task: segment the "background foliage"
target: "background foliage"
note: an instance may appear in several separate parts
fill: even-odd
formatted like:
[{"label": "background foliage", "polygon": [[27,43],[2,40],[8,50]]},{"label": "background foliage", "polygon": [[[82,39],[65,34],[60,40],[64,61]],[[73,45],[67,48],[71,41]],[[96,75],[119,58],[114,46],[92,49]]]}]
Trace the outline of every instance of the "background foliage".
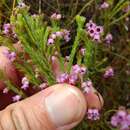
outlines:
[{"label": "background foliage", "polygon": [[[130,108],[130,73],[126,73],[130,71],[130,22],[125,19],[129,17],[130,12],[126,13],[123,13],[122,10],[126,5],[130,3],[129,0],[108,0],[111,6],[110,9],[101,11],[98,6],[104,1],[98,0],[30,0],[25,0],[26,4],[30,6],[30,13],[33,14],[37,13],[44,15],[44,19],[48,21],[49,25],[50,23],[49,17],[55,12],[61,13],[64,16],[61,22],[61,27],[71,30],[71,34],[72,38],[70,42],[66,45],[67,44],[61,46],[62,54],[63,56],[69,54],[72,48],[72,44],[71,44],[75,37],[76,32],[76,28],[75,17],[77,14],[85,16],[87,23],[91,18],[97,23],[104,26],[105,30],[105,35],[108,31],[112,33],[114,38],[112,44],[108,47],[103,41],[101,44],[97,44],[96,49],[96,58],[93,65],[93,74],[90,76],[93,82],[95,87],[103,96],[105,103],[102,116],[100,121],[94,122],[88,122],[84,121],[80,124],[78,128],[75,128],[75,130],[84,130],[88,129],[97,130],[108,130],[114,128],[109,127],[105,121],[107,120],[104,113],[112,109],[116,109],[120,106],[125,106],[126,108]],[[0,23],[1,27],[3,23],[9,22],[10,17],[12,13],[13,5],[13,1],[7,0],[3,0],[0,3]],[[113,78],[108,79],[104,79],[102,75],[103,73],[103,69],[108,66],[112,66],[114,68],[115,74]],[[34,78],[34,83],[37,84]],[[31,48],[27,47],[32,51]],[[38,61],[33,61],[36,62]]]}]

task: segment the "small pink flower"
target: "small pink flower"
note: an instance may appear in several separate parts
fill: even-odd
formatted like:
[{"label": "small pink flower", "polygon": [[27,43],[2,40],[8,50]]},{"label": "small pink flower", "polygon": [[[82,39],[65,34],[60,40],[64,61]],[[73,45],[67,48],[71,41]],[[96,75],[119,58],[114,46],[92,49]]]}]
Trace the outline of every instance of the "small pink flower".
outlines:
[{"label": "small pink flower", "polygon": [[77,65],[72,66],[72,74],[79,74],[81,70],[79,65],[75,64]]},{"label": "small pink flower", "polygon": [[80,74],[83,75],[87,72],[87,68],[83,66],[81,67],[80,68]]},{"label": "small pink flower", "polygon": [[129,130],[130,126],[130,116],[127,111],[126,109],[120,109],[111,117],[111,121],[110,122],[112,126],[118,128],[120,130]]},{"label": "small pink flower", "polygon": [[52,34],[51,35],[50,37],[53,39],[56,39],[56,34],[54,33]]},{"label": "small pink flower", "polygon": [[112,126],[117,127],[118,125],[118,121],[116,116],[112,116],[111,121],[110,122]]},{"label": "small pink flower", "polygon": [[42,83],[39,87],[41,88],[39,89],[44,89],[48,87],[48,84],[46,83]]},{"label": "small pink flower", "polygon": [[59,31],[57,31],[56,34],[56,36],[61,38],[63,35],[63,33]]},{"label": "small pink flower", "polygon": [[89,93],[92,89],[93,88],[93,84],[91,80],[89,80],[87,81],[82,83],[81,87],[82,87],[85,93]]},{"label": "small pink flower", "polygon": [[71,38],[70,37],[70,31],[69,31],[65,29],[63,31],[63,36],[65,41],[68,42],[69,42]]},{"label": "small pink flower", "polygon": [[54,44],[54,40],[51,38],[49,38],[48,41],[48,45],[50,45]]},{"label": "small pink flower", "polygon": [[5,49],[3,52],[3,54],[7,57],[9,57],[10,53],[9,50]]},{"label": "small pink flower", "polygon": [[27,77],[23,77],[22,80],[22,84],[21,88],[25,90],[29,87],[29,79],[28,81]]},{"label": "small pink flower", "polygon": [[7,94],[9,90],[7,89],[9,88],[4,88],[3,91],[4,94]]},{"label": "small pink flower", "polygon": [[73,74],[69,76],[69,84],[74,85],[75,85],[77,80],[78,80],[78,76],[74,74]]},{"label": "small pink flower", "polygon": [[105,2],[103,2],[100,7],[101,9],[105,9],[109,8],[110,4],[109,6],[109,3]]},{"label": "small pink flower", "polygon": [[4,28],[3,34],[4,33],[5,35],[9,35],[9,34],[11,30],[11,24],[10,23],[4,24],[3,28]]},{"label": "small pink flower", "polygon": [[126,120],[129,126],[130,126],[130,115],[129,113],[126,117]]},{"label": "small pink flower", "polygon": [[126,118],[127,114],[127,112],[123,110],[120,110],[117,112],[117,116],[122,120]]},{"label": "small pink flower", "polygon": [[92,22],[94,21],[90,20],[89,23],[86,24],[86,28],[89,35],[94,41],[100,42],[101,35],[104,31],[103,27],[102,26],[98,26],[94,23]]},{"label": "small pink flower", "polygon": [[28,81],[27,77],[23,77],[22,80],[22,84],[24,84],[25,82],[29,82]]},{"label": "small pink flower", "polygon": [[110,44],[113,39],[113,38],[112,34],[108,33],[105,38],[106,43]]},{"label": "small pink flower", "polygon": [[87,30],[88,30],[92,29],[96,27],[96,25],[91,19],[86,25]]},{"label": "small pink flower", "polygon": [[87,119],[92,120],[99,120],[100,118],[99,110],[97,109],[88,109],[87,114]]},{"label": "small pink flower", "polygon": [[114,71],[112,67],[108,67],[110,68],[107,68],[104,74],[104,78],[107,78],[115,76],[114,75]]},{"label": "small pink flower", "polygon": [[88,81],[84,82],[83,81],[82,88],[89,87],[89,88],[93,87],[93,84],[91,80],[86,80]]},{"label": "small pink flower", "polygon": [[24,90],[26,90],[29,86],[29,84],[27,83],[24,84],[20,87]]},{"label": "small pink flower", "polygon": [[14,96],[12,97],[13,101],[14,102],[18,102],[21,98],[21,96],[19,95]]},{"label": "small pink flower", "polygon": [[51,19],[56,20],[60,20],[62,18],[61,14],[60,14],[55,13],[51,15]]},{"label": "small pink flower", "polygon": [[69,38],[71,37],[67,35],[65,36],[64,37],[65,41],[68,42],[69,42],[71,38]]},{"label": "small pink flower", "polygon": [[62,18],[61,14],[57,14],[57,15],[56,19],[59,20]]},{"label": "small pink flower", "polygon": [[85,48],[81,48],[80,51],[81,55],[84,56],[86,51],[86,49]]},{"label": "small pink flower", "polygon": [[65,61],[69,62],[70,56],[65,56]]},{"label": "small pink flower", "polygon": [[52,19],[56,19],[57,18],[57,14],[55,13],[54,12],[51,16]]},{"label": "small pink flower", "polygon": [[103,27],[101,26],[96,26],[96,32],[94,33],[99,34],[103,33]]},{"label": "small pink flower", "polygon": [[4,50],[3,54],[12,62],[16,59],[16,53],[14,52],[9,52],[9,50]]},{"label": "small pink flower", "polygon": [[68,81],[69,75],[66,73],[65,73],[61,74],[61,75],[57,77],[57,82],[60,83],[64,83]]},{"label": "small pink flower", "polygon": [[16,53],[15,52],[11,52],[10,55],[10,60],[13,62],[16,58]]},{"label": "small pink flower", "polygon": [[99,34],[95,34],[93,38],[93,40],[98,41],[96,42],[100,42],[100,35]]},{"label": "small pink flower", "polygon": [[94,37],[95,33],[95,29],[90,29],[91,30],[88,30],[89,35],[92,39]]},{"label": "small pink flower", "polygon": [[25,8],[26,7],[25,3],[21,2],[18,3],[18,8]]},{"label": "small pink flower", "polygon": [[122,10],[126,13],[130,11],[130,5],[128,5]]}]

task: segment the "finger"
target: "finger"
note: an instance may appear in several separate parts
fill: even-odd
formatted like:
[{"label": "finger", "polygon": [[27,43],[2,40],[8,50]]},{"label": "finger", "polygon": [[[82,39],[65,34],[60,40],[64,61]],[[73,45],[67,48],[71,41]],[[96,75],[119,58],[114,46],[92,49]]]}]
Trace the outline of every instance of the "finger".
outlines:
[{"label": "finger", "polygon": [[99,110],[101,110],[103,106],[104,102],[102,96],[101,97],[100,93],[97,92],[93,93],[95,92],[91,92],[86,94],[85,95],[85,96],[87,104],[87,108],[90,109],[95,108]]},{"label": "finger", "polygon": [[[9,79],[16,85],[18,85],[19,84],[18,73],[16,69],[12,63],[6,56],[4,53],[5,51],[10,50],[6,47],[2,46],[0,48],[0,69],[5,76]],[[0,90],[2,90],[5,86],[4,82],[2,81],[0,81]]]},{"label": "finger", "polygon": [[55,56],[52,56],[52,60],[51,58],[52,62],[52,69],[54,73],[54,74],[57,78],[61,73],[64,73],[61,71],[59,59]]},{"label": "finger", "polygon": [[66,84],[59,84],[52,86],[42,91],[27,99],[9,106],[4,110],[0,112],[0,125],[2,129],[3,130],[69,130],[76,126],[83,118],[85,114],[86,110],[86,104],[85,99],[83,95],[80,91],[80,90],[70,85]]}]

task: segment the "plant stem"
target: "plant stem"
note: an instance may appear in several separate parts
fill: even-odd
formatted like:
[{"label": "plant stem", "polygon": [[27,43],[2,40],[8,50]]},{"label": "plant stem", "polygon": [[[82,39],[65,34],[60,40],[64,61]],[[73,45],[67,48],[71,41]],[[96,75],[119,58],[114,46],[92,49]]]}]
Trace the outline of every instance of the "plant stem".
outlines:
[{"label": "plant stem", "polygon": [[77,30],[77,35],[75,39],[74,44],[72,48],[72,50],[70,56],[70,60],[68,64],[67,71],[69,73],[72,65],[73,63],[74,58],[76,51],[77,47],[78,47],[81,33],[81,29],[79,27]]},{"label": "plant stem", "polygon": [[13,0],[13,4],[12,11],[12,15],[13,17],[13,12],[15,7],[16,1],[17,0]]},{"label": "plant stem", "polygon": [[94,0],[90,0],[92,1],[87,2],[83,7],[76,15],[70,22],[68,25],[68,26],[72,24],[74,22],[77,15],[81,15],[81,14],[87,7],[91,5]]}]

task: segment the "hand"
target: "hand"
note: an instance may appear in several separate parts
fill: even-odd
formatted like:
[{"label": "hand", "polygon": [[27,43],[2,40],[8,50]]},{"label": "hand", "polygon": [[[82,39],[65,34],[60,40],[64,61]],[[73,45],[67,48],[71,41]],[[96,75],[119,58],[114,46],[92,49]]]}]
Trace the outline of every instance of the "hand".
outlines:
[{"label": "hand", "polygon": [[[58,85],[51,86],[44,90],[36,94],[35,95],[24,100],[13,104],[8,106],[8,107],[1,111],[0,112],[0,130],[58,130],[69,130],[76,126],[83,118],[86,112],[86,109],[93,108],[101,109],[103,105],[103,100],[100,94],[96,92],[96,94],[94,87],[93,89],[90,93],[84,96],[80,91],[79,89],[70,85],[66,84],[56,84]],[[13,83],[17,85],[18,78],[20,77],[15,70],[15,66],[13,66],[3,53],[6,48],[1,46],[0,49],[0,59],[2,59],[2,61],[0,64],[0,68],[4,73]],[[54,67],[54,75],[58,75],[62,72],[59,68],[59,64],[56,58],[53,57],[52,67]],[[9,95],[4,96],[2,100],[2,98],[1,94],[0,97],[0,108],[6,105],[11,101],[7,101],[5,100],[11,99]],[[0,82],[0,92],[6,87],[2,79]]]},{"label": "hand", "polygon": [[10,105],[6,108],[0,112],[0,130],[69,130],[71,129],[79,123],[83,118],[85,114],[86,110],[86,103],[85,99],[83,95],[78,88],[72,86],[67,84],[58,84],[53,86],[52,86],[36,94],[35,95],[24,100]]}]

